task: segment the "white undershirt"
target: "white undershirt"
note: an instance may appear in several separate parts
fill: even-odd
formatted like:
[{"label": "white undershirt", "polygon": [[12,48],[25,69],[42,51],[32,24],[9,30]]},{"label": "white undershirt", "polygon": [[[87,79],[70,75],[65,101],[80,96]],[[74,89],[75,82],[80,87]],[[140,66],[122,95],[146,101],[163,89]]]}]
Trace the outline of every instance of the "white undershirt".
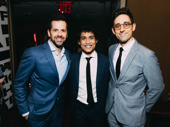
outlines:
[{"label": "white undershirt", "polygon": [[95,50],[91,56],[88,56],[82,52],[81,58],[80,59],[79,74],[79,82],[78,95],[77,100],[78,100],[83,103],[88,104],[87,101],[87,93],[86,78],[86,68],[87,62],[86,57],[93,57],[90,60],[90,72],[91,76],[92,90],[94,101],[95,102],[97,102],[96,84],[97,68],[97,54]]},{"label": "white undershirt", "polygon": [[117,48],[116,49],[114,56],[113,62],[114,64],[114,68],[116,72],[116,64],[119,54],[119,50],[121,46],[123,48],[121,60],[121,65],[120,70],[122,70],[123,65],[128,54],[135,41],[133,37],[132,41],[131,41],[123,47],[119,44]]}]

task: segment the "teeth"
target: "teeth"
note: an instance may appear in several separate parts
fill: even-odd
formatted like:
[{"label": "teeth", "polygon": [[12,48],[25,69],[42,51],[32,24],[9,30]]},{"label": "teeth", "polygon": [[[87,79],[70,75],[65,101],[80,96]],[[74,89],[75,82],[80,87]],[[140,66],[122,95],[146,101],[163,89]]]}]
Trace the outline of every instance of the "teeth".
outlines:
[{"label": "teeth", "polygon": [[84,47],[89,48],[92,46],[88,45]]},{"label": "teeth", "polygon": [[63,39],[61,38],[57,38],[57,40],[61,41]]}]

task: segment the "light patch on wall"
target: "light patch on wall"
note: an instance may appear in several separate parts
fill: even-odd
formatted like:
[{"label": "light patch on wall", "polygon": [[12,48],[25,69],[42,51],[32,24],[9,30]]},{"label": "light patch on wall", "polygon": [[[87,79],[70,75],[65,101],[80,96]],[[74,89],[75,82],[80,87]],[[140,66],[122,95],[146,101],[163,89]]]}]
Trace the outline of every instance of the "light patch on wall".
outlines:
[{"label": "light patch on wall", "polygon": [[9,37],[8,24],[8,20],[7,5],[6,1],[3,1],[3,2],[0,7],[0,57],[1,55],[0,60],[0,66],[5,77],[5,79],[3,83],[2,84],[4,95],[4,100],[8,107],[9,110],[12,106],[13,108],[13,104],[12,87],[11,75],[10,60],[10,51],[9,53],[10,48]]}]

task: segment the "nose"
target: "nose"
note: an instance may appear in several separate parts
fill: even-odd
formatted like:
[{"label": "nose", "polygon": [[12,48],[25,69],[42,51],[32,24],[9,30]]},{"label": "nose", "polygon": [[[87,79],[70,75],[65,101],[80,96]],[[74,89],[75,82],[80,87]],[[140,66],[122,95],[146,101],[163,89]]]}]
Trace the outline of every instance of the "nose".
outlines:
[{"label": "nose", "polygon": [[88,44],[90,43],[90,39],[87,38],[86,41],[87,45]]},{"label": "nose", "polygon": [[62,32],[60,31],[58,31],[58,36],[61,36],[62,34]]},{"label": "nose", "polygon": [[124,30],[123,24],[121,24],[120,29],[121,32],[125,31]]}]

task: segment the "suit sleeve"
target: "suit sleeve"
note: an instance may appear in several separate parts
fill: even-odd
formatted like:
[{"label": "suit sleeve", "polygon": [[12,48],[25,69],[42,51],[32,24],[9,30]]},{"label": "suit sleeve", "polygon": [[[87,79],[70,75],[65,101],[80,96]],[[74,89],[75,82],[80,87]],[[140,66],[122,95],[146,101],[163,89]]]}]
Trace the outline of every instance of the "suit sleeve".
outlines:
[{"label": "suit sleeve", "polygon": [[31,48],[27,50],[26,50],[23,55],[17,72],[14,83],[14,94],[18,108],[19,112],[22,114],[29,112],[29,110],[27,104],[27,84],[33,72],[35,64],[35,60],[33,56],[32,50]]},{"label": "suit sleeve", "polygon": [[149,112],[153,106],[159,98],[164,88],[163,78],[161,72],[157,58],[154,54],[153,52],[148,58],[145,59],[147,59],[145,64],[144,67],[144,73],[146,81],[148,86],[148,90],[146,92],[146,112]]}]

